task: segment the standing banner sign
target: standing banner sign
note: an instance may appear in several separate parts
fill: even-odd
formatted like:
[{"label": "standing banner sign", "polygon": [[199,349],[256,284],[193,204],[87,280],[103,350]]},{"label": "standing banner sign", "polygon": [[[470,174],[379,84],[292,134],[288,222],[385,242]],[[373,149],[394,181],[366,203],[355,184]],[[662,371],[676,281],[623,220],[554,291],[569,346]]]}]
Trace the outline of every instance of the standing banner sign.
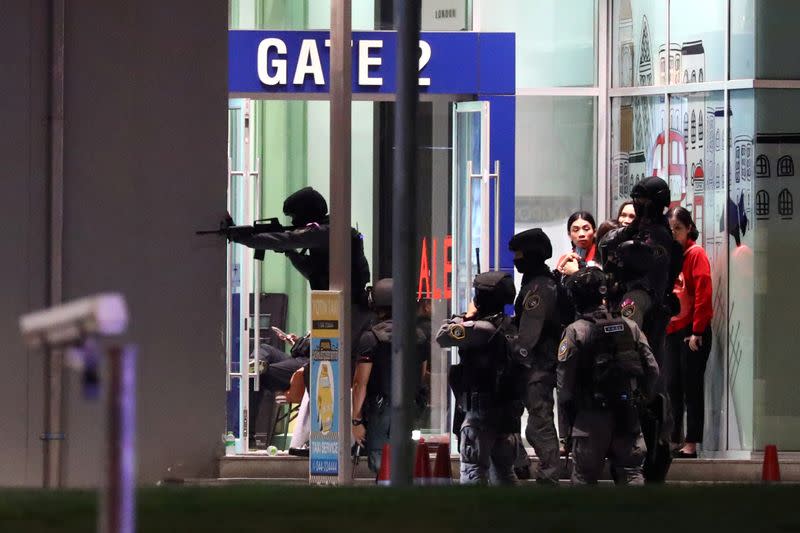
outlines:
[{"label": "standing banner sign", "polygon": [[310,478],[312,483],[337,483],[340,465],[338,458],[339,419],[343,415],[339,412],[338,397],[345,392],[337,390],[340,372],[339,327],[342,310],[342,299],[340,291],[311,291],[311,316],[312,320],[310,382],[311,416],[310,448],[309,458]]}]

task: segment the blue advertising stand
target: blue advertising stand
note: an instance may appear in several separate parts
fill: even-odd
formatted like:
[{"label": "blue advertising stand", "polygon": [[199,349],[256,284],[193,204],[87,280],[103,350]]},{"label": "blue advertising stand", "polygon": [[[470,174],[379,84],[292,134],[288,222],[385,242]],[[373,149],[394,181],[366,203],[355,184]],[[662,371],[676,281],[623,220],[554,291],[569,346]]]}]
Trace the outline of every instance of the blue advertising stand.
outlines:
[{"label": "blue advertising stand", "polygon": [[[339,433],[340,405],[339,398],[345,391],[339,391],[341,367],[339,344],[339,327],[342,308],[342,296],[340,291],[312,291],[311,300],[311,316],[312,320],[310,378],[310,421],[311,427],[309,447],[309,466],[310,480],[315,483],[333,484],[338,482],[340,437]],[[340,439],[344,442],[349,442],[349,434]]]}]

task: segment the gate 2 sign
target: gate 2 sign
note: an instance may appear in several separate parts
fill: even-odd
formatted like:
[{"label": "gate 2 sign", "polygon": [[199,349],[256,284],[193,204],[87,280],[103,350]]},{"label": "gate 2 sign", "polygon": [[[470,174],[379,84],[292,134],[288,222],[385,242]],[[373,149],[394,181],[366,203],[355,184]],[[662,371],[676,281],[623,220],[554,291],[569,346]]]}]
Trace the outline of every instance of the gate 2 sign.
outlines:
[{"label": "gate 2 sign", "polygon": [[[229,92],[233,96],[252,97],[273,93],[329,93],[330,49],[329,31],[249,31],[229,30]],[[513,33],[424,32],[420,40],[419,81],[420,93],[443,94],[515,94],[515,39]],[[353,32],[352,63],[352,93],[396,93],[396,65],[397,33],[392,31]]]}]

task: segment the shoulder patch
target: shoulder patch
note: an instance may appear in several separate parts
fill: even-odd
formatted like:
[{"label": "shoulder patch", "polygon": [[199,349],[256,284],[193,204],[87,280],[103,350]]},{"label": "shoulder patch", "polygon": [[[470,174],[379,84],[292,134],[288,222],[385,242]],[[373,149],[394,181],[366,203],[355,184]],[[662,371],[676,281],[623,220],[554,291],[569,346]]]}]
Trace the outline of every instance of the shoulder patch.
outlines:
[{"label": "shoulder patch", "polygon": [[568,343],[566,338],[564,338],[561,342],[558,349],[558,360],[561,361],[566,361],[566,356],[568,349]]},{"label": "shoulder patch", "polygon": [[523,308],[527,311],[533,310],[539,306],[541,302],[541,297],[532,289],[526,296],[523,302]]},{"label": "shoulder patch", "polygon": [[622,316],[629,318],[634,315],[636,310],[636,306],[635,302],[631,299],[627,299],[622,302],[620,311]]},{"label": "shoulder patch", "polygon": [[452,338],[456,340],[461,340],[465,338],[466,334],[464,326],[460,324],[454,324],[449,327],[448,335]]}]

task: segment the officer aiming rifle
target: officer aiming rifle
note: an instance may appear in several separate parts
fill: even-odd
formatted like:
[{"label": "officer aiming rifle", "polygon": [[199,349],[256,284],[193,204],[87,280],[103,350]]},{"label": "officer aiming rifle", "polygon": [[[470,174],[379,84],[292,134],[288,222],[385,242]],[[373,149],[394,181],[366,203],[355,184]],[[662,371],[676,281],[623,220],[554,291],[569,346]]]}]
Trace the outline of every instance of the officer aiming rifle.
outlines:
[{"label": "officer aiming rifle", "polygon": [[[279,222],[277,217],[259,219],[254,221],[253,225],[235,225],[233,219],[228,212],[225,217],[220,221],[218,229],[212,230],[205,230],[195,231],[196,235],[204,235],[213,234],[225,236],[228,241],[238,242],[242,239],[250,237],[257,234],[282,232],[299,229],[297,226],[284,226]],[[256,249],[254,253],[254,258],[263,262],[265,253],[265,249]]]}]

